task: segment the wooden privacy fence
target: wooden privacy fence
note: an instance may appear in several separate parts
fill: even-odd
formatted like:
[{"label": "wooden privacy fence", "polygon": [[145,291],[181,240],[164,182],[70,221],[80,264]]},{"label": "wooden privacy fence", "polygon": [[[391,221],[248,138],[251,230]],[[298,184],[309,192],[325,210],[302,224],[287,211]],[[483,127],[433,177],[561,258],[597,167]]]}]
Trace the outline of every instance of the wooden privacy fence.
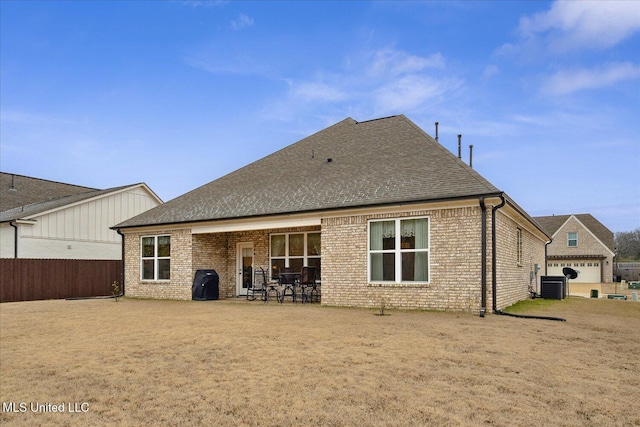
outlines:
[{"label": "wooden privacy fence", "polygon": [[113,282],[117,281],[122,289],[122,260],[81,260],[59,259],[0,259],[0,302],[26,301],[83,297],[106,296],[113,294]]}]

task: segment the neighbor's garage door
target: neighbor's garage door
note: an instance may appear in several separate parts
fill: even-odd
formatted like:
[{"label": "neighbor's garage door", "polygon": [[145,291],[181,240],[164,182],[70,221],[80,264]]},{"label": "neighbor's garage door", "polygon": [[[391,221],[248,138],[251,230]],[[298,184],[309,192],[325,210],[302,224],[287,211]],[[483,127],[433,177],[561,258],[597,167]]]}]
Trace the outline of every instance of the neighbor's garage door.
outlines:
[{"label": "neighbor's garage door", "polygon": [[601,283],[601,260],[596,260],[572,261],[570,262],[558,260],[554,260],[548,263],[547,275],[552,276],[563,276],[562,269],[565,267],[570,267],[579,272],[578,277],[571,281],[577,283]]}]

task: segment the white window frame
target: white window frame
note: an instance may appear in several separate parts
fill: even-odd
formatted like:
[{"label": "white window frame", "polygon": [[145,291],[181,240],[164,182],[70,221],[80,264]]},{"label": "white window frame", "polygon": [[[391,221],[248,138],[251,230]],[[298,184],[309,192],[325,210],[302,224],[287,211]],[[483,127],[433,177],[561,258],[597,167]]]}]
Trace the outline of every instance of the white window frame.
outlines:
[{"label": "white window frame", "polygon": [[[290,260],[295,259],[303,259],[303,266],[308,266],[309,259],[317,259],[321,262],[321,253],[318,255],[308,255],[308,234],[319,234],[322,241],[322,235],[320,230],[315,230],[313,231],[305,231],[281,233],[271,233],[269,236],[269,265],[273,267],[273,260],[276,259],[278,260],[285,259],[285,268],[290,267]],[[303,255],[301,256],[297,255],[293,256],[290,255],[289,244],[289,236],[301,234],[303,235]],[[285,244],[285,248],[284,250],[285,254],[282,258],[281,256],[272,257],[272,236],[284,236]],[[269,272],[271,278],[273,273]]]},{"label": "white window frame", "polygon": [[[158,238],[163,237],[169,237],[169,246],[171,246],[171,236],[167,234],[160,235],[151,235],[141,236],[140,241],[140,281],[161,281],[165,282],[170,281],[171,274],[169,266],[169,278],[165,278],[161,279],[158,278],[159,270],[159,261],[164,260],[169,260],[169,264],[171,264],[171,255],[163,257],[158,256]],[[146,238],[154,238],[154,255],[149,257],[145,257],[143,253],[144,247],[143,240]],[[153,260],[154,264],[154,278],[144,278],[144,260]],[[171,248],[170,251],[171,254]]]},{"label": "white window frame", "polygon": [[[567,247],[578,247],[578,232],[568,232],[567,235]],[[571,245],[572,240],[573,241],[575,241],[575,245]],[[573,234],[575,235],[575,238],[571,238],[572,233]]]},{"label": "white window frame", "polygon": [[[431,265],[430,261],[431,249],[430,251],[431,243],[430,235],[431,229],[431,221],[429,216],[418,216],[416,217],[400,217],[373,219],[368,221],[367,230],[367,278],[369,283],[382,284],[422,284],[426,285],[430,283],[431,273]],[[410,220],[427,219],[427,248],[415,249],[402,249],[401,244],[401,227],[402,221]],[[427,252],[427,281],[402,281],[402,253]],[[395,231],[395,248],[391,250],[387,249],[375,250],[371,250],[371,224],[378,222],[390,222],[394,221]],[[395,277],[393,281],[385,280],[372,280],[372,270],[371,255],[377,253],[394,253]]]}]

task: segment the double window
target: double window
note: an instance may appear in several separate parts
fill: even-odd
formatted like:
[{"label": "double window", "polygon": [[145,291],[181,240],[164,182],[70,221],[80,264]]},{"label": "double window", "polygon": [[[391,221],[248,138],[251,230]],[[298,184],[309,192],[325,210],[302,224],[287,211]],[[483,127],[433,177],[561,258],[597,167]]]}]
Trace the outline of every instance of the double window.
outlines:
[{"label": "double window", "polygon": [[157,236],[145,236],[141,238],[141,262],[142,280],[170,280],[170,255],[171,251],[170,244],[170,236],[166,235],[161,235]]},{"label": "double window", "polygon": [[429,218],[417,218],[382,220],[373,220],[369,222],[369,280],[373,282],[420,282],[425,283],[429,282]]},{"label": "double window", "polygon": [[576,232],[569,232],[568,235],[567,242],[568,247],[577,247],[578,245],[578,233]]},{"label": "double window", "polygon": [[270,255],[271,279],[278,279],[279,275],[285,268],[289,268],[296,272],[300,272],[303,266],[316,266],[316,277],[320,277],[321,271],[321,232],[308,232],[306,233],[294,233],[272,234],[270,238]]}]

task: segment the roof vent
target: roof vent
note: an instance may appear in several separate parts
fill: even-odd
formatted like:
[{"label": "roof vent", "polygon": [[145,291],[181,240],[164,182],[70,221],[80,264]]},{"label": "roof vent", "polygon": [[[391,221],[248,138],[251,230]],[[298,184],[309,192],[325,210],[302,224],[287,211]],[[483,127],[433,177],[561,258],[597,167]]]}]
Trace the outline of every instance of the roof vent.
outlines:
[{"label": "roof vent", "polygon": [[15,176],[16,175],[12,174],[12,178],[11,183],[10,191],[17,191],[17,189],[15,187],[14,182]]},{"label": "roof vent", "polygon": [[334,160],[332,158],[327,158],[327,163],[330,163]]}]

